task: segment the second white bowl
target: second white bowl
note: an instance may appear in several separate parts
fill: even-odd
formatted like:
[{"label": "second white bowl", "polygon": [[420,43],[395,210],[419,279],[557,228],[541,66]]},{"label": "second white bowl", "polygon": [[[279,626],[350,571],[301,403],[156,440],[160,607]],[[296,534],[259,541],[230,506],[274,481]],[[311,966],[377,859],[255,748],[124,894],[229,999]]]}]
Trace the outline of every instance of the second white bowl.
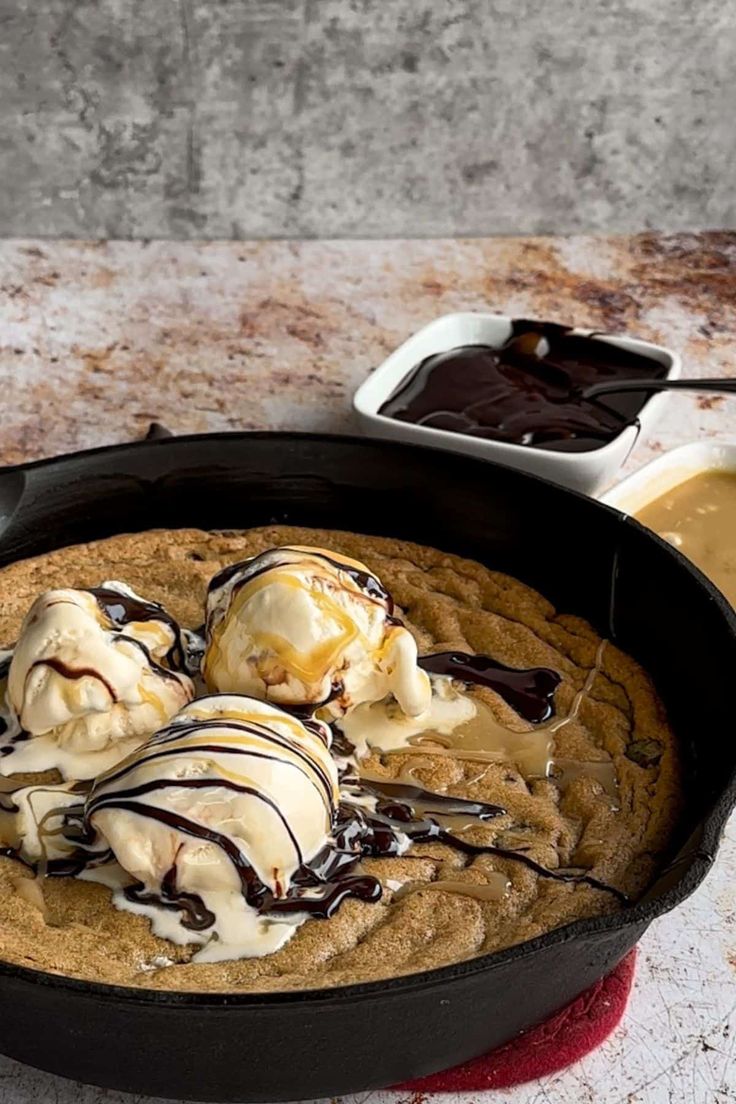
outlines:
[{"label": "second white bowl", "polygon": [[722,441],[695,441],[674,448],[651,461],[616,485],[601,497],[601,501],[628,514],[636,514],[646,506],[690,478],[704,471],[718,470],[736,473],[736,440]]}]

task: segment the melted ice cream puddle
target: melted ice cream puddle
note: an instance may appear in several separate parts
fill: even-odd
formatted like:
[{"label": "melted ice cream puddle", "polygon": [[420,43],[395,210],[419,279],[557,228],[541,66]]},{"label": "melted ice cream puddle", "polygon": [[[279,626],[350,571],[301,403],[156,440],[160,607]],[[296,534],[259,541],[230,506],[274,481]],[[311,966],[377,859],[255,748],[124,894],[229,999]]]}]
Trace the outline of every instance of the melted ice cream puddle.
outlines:
[{"label": "melted ice cream puddle", "polygon": [[[556,734],[577,718],[583,702],[590,692],[602,666],[606,642],[602,641],[597,650],[594,663],[581,689],[576,693],[568,713],[525,730],[512,729],[500,722],[488,705],[447,677],[432,676],[432,700],[426,713],[416,718],[406,718],[391,701],[357,707],[339,722],[340,729],[355,747],[357,759],[363,758],[372,748],[386,755],[431,755],[489,764],[503,762],[514,764],[525,778],[545,778],[557,773],[554,755]],[[565,784],[582,775],[592,776],[610,794],[615,793],[615,773],[611,762],[572,762],[565,760],[560,763],[560,783]]]}]

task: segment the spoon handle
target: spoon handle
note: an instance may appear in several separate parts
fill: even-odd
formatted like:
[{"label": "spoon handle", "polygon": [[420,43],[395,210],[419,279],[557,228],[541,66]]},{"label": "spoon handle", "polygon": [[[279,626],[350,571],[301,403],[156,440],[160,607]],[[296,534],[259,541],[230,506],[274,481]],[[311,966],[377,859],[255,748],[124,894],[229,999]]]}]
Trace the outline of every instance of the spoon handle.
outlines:
[{"label": "spoon handle", "polygon": [[659,391],[679,390],[692,391],[705,391],[717,393],[736,393],[736,380],[712,378],[699,378],[701,379],[655,380],[623,380],[593,384],[583,389],[581,393],[582,398],[589,399],[612,393],[625,392],[644,392],[653,393]]}]

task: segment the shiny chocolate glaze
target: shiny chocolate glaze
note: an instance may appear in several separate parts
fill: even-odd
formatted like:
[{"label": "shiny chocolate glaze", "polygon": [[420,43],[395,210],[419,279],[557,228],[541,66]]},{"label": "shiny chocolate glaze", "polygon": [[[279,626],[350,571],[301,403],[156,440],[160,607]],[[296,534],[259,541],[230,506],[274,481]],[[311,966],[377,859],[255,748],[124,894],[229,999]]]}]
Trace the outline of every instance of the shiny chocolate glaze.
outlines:
[{"label": "shiny chocolate glaze", "polygon": [[[111,588],[90,588],[89,592],[95,599],[101,611],[115,629],[122,630],[127,625],[134,622],[158,621],[166,625],[172,631],[172,644],[164,659],[165,666],[178,670],[186,670],[186,656],[179,624],[165,609],[162,605],[135,597]],[[140,646],[148,655],[148,650],[137,641],[132,641]],[[165,671],[165,667],[160,667],[151,661],[153,666]]]},{"label": "shiny chocolate glaze", "polygon": [[506,666],[486,656],[456,652],[445,652],[419,657],[419,666],[429,673],[444,676],[449,676],[466,683],[487,687],[496,692],[524,718],[533,723],[540,723],[549,719],[554,711],[553,696],[562,679],[558,673],[548,668],[517,669]]},{"label": "shiny chocolate glaze", "polygon": [[657,359],[617,347],[601,335],[582,336],[559,324],[519,319],[512,322],[512,334],[503,346],[468,345],[435,354],[422,360],[378,411],[393,419],[467,435],[557,451],[586,451],[603,446],[636,418],[647,398],[646,393],[623,393],[596,400],[582,400],[578,394],[588,385],[606,381],[662,378],[667,370]]}]

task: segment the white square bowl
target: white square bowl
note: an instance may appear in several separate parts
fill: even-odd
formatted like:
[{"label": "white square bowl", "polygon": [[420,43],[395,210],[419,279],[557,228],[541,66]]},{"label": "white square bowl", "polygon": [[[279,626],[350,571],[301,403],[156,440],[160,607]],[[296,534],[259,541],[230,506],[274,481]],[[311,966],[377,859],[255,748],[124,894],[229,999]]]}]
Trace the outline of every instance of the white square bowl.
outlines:
[{"label": "white square bowl", "polygon": [[601,501],[620,510],[625,514],[635,515],[647,505],[687,480],[704,471],[725,471],[736,474],[736,439],[725,441],[695,441],[672,449],[651,461],[613,487],[601,497]]},{"label": "white square bowl", "polygon": [[[639,436],[648,434],[661,413],[667,394],[654,395],[646,401],[638,415],[639,430],[635,424],[627,426],[611,441],[599,448],[583,452],[559,452],[480,438],[392,419],[379,413],[380,408],[410,373],[427,357],[459,346],[477,344],[500,348],[511,336],[513,319],[508,316],[470,312],[442,315],[413,335],[389,356],[355,392],[353,406],[365,434],[415,443],[497,461],[546,478],[576,490],[591,494],[613,478],[628,456]],[[681,367],[679,356],[664,347],[636,339],[598,334],[595,330],[595,336],[621,348],[650,357],[666,367],[666,378],[678,378]],[[593,331],[573,329],[572,334],[589,336]]]}]

